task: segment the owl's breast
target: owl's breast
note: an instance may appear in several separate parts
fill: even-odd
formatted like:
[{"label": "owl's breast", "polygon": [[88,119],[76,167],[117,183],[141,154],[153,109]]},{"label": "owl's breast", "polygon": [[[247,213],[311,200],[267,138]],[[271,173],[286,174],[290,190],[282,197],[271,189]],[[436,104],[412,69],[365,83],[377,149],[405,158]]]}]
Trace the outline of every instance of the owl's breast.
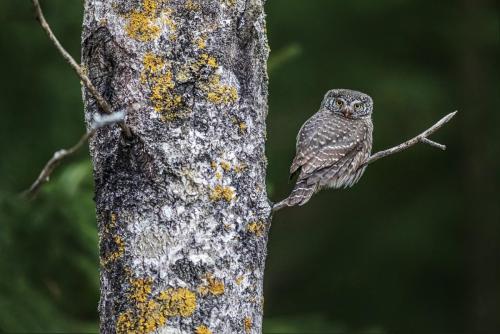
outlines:
[{"label": "owl's breast", "polygon": [[320,188],[341,188],[350,187],[357,183],[367,167],[362,165],[365,163],[370,156],[372,147],[372,129],[371,121],[363,124],[351,133],[352,137],[351,140],[357,144],[355,148],[341,159],[324,171],[322,176],[320,179]]}]

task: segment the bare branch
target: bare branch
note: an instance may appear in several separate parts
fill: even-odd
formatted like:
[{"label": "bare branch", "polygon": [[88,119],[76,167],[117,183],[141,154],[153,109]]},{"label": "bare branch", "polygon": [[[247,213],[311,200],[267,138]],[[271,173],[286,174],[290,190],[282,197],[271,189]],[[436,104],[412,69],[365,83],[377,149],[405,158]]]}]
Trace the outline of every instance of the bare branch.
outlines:
[{"label": "bare branch", "polygon": [[125,114],[123,110],[109,115],[100,115],[94,118],[94,121],[90,130],[83,135],[76,144],[68,149],[61,149],[55,152],[50,160],[46,164],[35,181],[30,187],[30,188],[23,192],[22,195],[29,198],[33,198],[36,195],[43,184],[49,181],[50,176],[55,169],[63,160],[72,155],[82,147],[87,141],[90,138],[94,135],[98,128],[111,124],[123,122]]},{"label": "bare branch", "polygon": [[[110,105],[98,91],[84,72],[81,67],[63,47],[54,34],[44,16],[38,0],[31,0],[35,9],[36,17],[45,32],[56,48],[62,56],[74,70],[91,94],[95,99],[102,110],[107,114],[112,114],[112,108]],[[132,136],[130,128],[122,121],[119,125],[128,139]]]},{"label": "bare branch", "polygon": [[75,145],[68,149],[62,149],[55,152],[50,160],[46,164],[35,181],[30,187],[30,188],[22,193],[22,195],[29,198],[33,198],[38,192],[41,187],[44,183],[48,182],[51,174],[54,170],[64,159],[73,154],[80,149],[87,140],[95,134],[96,129],[92,129],[92,130],[84,134]]},{"label": "bare branch", "polygon": [[374,162],[382,158],[402,151],[407,149],[412,146],[418,143],[424,143],[437,148],[444,150],[446,149],[446,146],[435,142],[427,138],[438,130],[445,124],[447,123],[456,115],[457,111],[455,111],[447,115],[441,119],[431,127],[425,131],[413,138],[399,145],[383,151],[378,152],[372,155],[361,167],[365,166]]},{"label": "bare branch", "polygon": [[423,137],[424,138],[420,138],[420,140],[421,142],[429,145],[442,150],[446,150],[446,145],[441,144],[433,141],[427,138]]}]

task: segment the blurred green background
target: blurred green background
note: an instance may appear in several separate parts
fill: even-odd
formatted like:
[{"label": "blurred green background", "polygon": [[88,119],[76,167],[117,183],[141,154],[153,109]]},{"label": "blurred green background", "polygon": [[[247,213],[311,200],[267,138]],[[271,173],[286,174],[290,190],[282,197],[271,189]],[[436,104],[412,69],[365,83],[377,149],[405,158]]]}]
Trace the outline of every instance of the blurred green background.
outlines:
[{"label": "blurred green background", "polygon": [[[492,1],[480,0],[437,1],[427,0],[268,0],[266,5],[271,52],[267,156],[269,161],[268,182],[271,199],[278,200],[289,193],[288,167],[294,153],[295,136],[302,123],[316,111],[325,91],[331,88],[359,89],[374,97],[374,150],[384,149],[422,131],[448,112],[459,109],[457,117],[432,138],[449,146],[445,153],[423,144],[371,165],[358,185],[349,190],[320,192],[306,207],[281,211],[274,219],[270,237],[266,276],[265,332],[282,333],[500,333],[500,249],[499,142],[500,121],[499,14]],[[72,145],[84,131],[80,84],[34,20],[29,1],[5,0],[0,2],[0,105],[2,118],[0,128],[0,332],[97,332],[98,268],[97,237],[88,151],[84,150],[63,167],[59,169],[38,198],[31,202],[20,201],[16,195],[30,184],[54,150]],[[73,0],[43,0],[48,21],[69,51],[78,59],[83,1]]]}]

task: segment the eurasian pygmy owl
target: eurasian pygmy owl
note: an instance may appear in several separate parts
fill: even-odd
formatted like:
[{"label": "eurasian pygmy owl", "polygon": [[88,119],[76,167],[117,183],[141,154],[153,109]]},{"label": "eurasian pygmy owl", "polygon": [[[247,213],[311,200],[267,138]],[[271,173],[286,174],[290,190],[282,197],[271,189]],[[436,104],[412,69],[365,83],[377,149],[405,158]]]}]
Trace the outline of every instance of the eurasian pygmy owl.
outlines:
[{"label": "eurasian pygmy owl", "polygon": [[294,188],[289,197],[274,205],[273,210],[277,210],[287,206],[302,205],[309,201],[312,195],[323,188],[339,188],[353,186],[360,178],[367,167],[363,165],[370,156],[372,145],[372,136],[373,126],[371,117],[373,106],[373,102],[370,96],[360,92],[344,89],[334,89],[327,92],[321,104],[320,110],[307,120],[301,128],[297,136],[296,155],[290,168],[290,175],[299,174]]}]

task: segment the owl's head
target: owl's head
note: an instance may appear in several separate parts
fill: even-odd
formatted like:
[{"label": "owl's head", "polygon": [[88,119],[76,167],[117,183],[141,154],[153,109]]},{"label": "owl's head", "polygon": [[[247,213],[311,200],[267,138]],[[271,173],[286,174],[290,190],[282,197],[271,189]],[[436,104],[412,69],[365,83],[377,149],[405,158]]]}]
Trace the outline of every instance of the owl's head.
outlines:
[{"label": "owl's head", "polygon": [[337,113],[347,118],[354,119],[372,116],[371,115],[373,108],[373,101],[371,97],[361,92],[347,89],[332,89],[326,93],[320,107],[328,110],[333,113]]}]

